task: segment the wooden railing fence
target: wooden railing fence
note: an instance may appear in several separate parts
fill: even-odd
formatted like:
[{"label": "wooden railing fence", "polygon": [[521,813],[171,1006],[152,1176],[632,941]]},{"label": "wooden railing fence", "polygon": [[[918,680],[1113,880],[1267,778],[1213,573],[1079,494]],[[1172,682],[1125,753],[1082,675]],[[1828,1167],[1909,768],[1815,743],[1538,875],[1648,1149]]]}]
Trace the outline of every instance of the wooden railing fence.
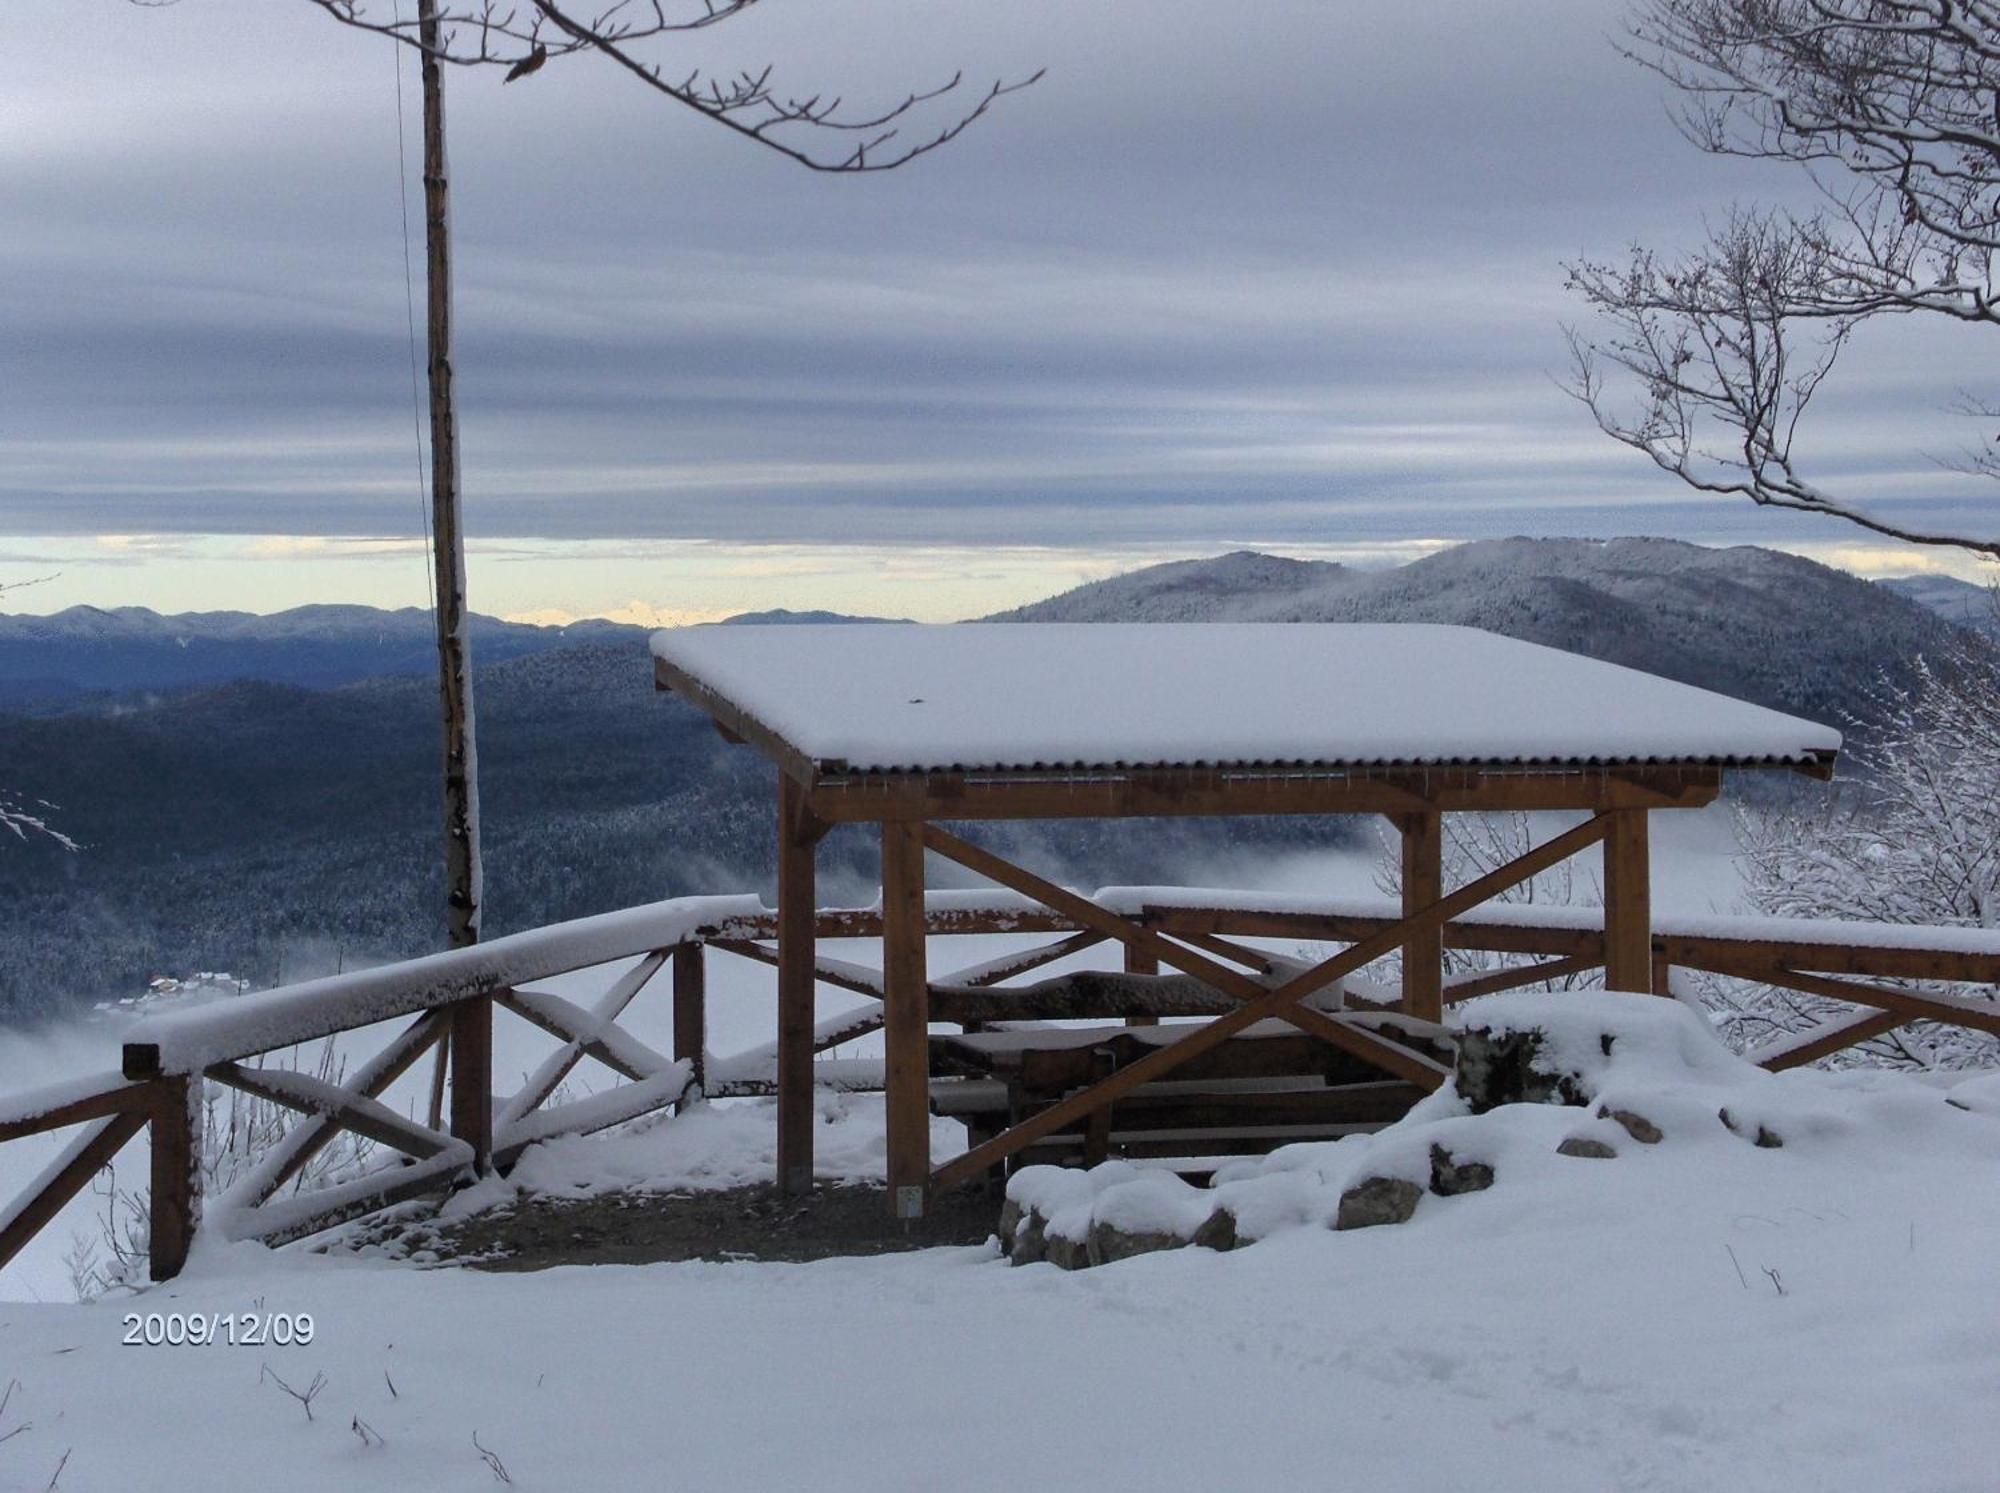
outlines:
[{"label": "wooden railing fence", "polygon": [[[776,1089],[776,1044],[720,1058],[706,1052],[707,950],[775,966],[776,915],[751,897],[681,899],[544,928],[477,946],[161,1015],[138,1023],[123,1046],[123,1069],[0,1099],[0,1142],[76,1127],[78,1133],[0,1215],[0,1266],[13,1257],[126,1145],[145,1133],[149,1143],[150,1275],[160,1281],[181,1270],[201,1216],[202,1085],[212,1081],[298,1113],[298,1121],[209,1207],[208,1226],[231,1238],[290,1242],[391,1204],[512,1164],[529,1145],[563,1135],[588,1133],[700,1098],[768,1094]],[[1722,917],[1686,920],[1656,918],[1652,941],[1653,989],[1669,994],[1676,967],[1700,970],[1840,1002],[1826,1019],[1747,1054],[1772,1070],[1809,1063],[1917,1020],[2000,1035],[2000,932]],[[1134,1023],[1225,1012],[1239,1003],[1186,976],[1159,976],[1141,948],[1115,972],[1018,982],[1109,937],[1020,897],[941,892],[926,899],[929,935],[1034,934],[1050,939],[932,980],[931,1017],[964,1026],[1117,1014]],[[1150,888],[1099,892],[1096,903],[1137,917],[1148,929],[1278,983],[1296,963],[1244,939],[1355,945],[1397,923],[1401,911],[1391,904]],[[1605,933],[1593,909],[1501,905],[1446,924],[1442,945],[1521,960],[1447,980],[1446,1003],[1602,969]],[[812,1047],[819,1056],[880,1029],[881,970],[821,955],[816,978],[871,1003],[818,1026]],[[397,1022],[385,1045],[335,1082],[255,1060],[300,1044]],[[494,1093],[489,1020],[497,1007],[553,1037],[554,1048],[512,1094]],[[395,1110],[380,1097],[441,1041],[451,1052],[449,1122],[434,1127]],[[342,1130],[373,1141],[390,1156],[367,1174],[315,1190],[285,1190]],[[664,971],[672,993],[672,1054],[657,1052],[619,1022]],[[815,1081],[849,1089],[881,1089],[882,1063],[837,1057],[814,1063]],[[822,910],[818,938],[878,938],[880,910]],[[552,1103],[585,1058],[625,1081],[588,1097]],[[608,966],[604,992],[587,1005],[535,985]],[[1391,995],[1353,979],[1336,996],[1358,1014],[1384,1007]],[[1985,988],[1986,994],[1931,989],[1936,983]]]}]

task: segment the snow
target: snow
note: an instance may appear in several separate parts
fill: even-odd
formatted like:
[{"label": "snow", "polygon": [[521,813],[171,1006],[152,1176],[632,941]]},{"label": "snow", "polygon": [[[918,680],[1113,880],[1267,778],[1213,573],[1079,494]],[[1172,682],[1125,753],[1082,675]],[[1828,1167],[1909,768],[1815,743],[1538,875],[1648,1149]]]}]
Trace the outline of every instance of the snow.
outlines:
[{"label": "snow", "polygon": [[[1989,1308],[2000,1285],[2000,1119],[1897,1075],[1754,1075],[1689,1049],[1673,1004],[1615,995],[1562,1008],[1595,1082],[1634,1093],[1669,1075],[1707,1103],[1720,1091],[1786,1133],[1782,1149],[1758,1149],[1714,1119],[1643,1147],[1579,1109],[1515,1105],[1477,1118],[1434,1110],[1379,1136],[1278,1152],[1222,1186],[1260,1243],[1225,1254],[1190,1247],[1076,1273],[1003,1264],[992,1245],[813,1263],[604,1266],[499,1275],[201,1241],[187,1273],[172,1284],[86,1306],[0,1305],[0,1378],[19,1381],[0,1424],[1,1489],[43,1489],[65,1454],[62,1490],[144,1487],[479,1490],[498,1486],[473,1437],[526,1489],[685,1487],[913,1490],[1316,1488],[1329,1481],[1418,1492],[1476,1487],[1502,1493],[1796,1493],[1985,1493],[2000,1455],[2000,1321]],[[633,1132],[531,1151],[516,1179],[552,1193],[615,1185],[726,1184],[770,1176],[769,1106],[704,1109]],[[1349,1154],[1413,1172],[1438,1138],[1494,1164],[1500,1180],[1485,1193],[1425,1200],[1408,1225],[1334,1233],[1319,1213]],[[1166,1174],[1113,1163],[1094,1172],[1024,1171],[1070,1209],[1099,1207],[1128,1231],[1186,1224],[1193,1191]],[[310,1312],[316,1331],[306,1347],[121,1347],[125,1313]],[[879,1099],[822,1099],[821,1175],[879,1173]],[[1598,1125],[1622,1144],[1612,1162],[1557,1157],[1559,1138]],[[1546,1016],[1521,997],[1492,997],[1482,1020],[1521,1023]],[[265,1371],[299,1390],[324,1375],[311,1420]],[[1593,1039],[1605,1019],[1619,1032],[1608,1060]]]},{"label": "snow", "polygon": [[1136,624],[798,626],[701,626],[661,631],[652,640],[656,656],[740,709],[816,763],[858,771],[1030,769],[1162,765],[1730,762],[1802,763],[1839,748],[1832,729],[1652,675],[1471,628],[1408,624]]}]

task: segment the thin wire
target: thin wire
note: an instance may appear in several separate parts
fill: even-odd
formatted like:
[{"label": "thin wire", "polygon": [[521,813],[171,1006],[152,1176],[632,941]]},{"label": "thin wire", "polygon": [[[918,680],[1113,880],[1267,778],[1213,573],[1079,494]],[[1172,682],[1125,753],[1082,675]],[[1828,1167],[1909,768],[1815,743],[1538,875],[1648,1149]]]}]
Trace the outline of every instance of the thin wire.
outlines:
[{"label": "thin wire", "polygon": [[[424,547],[424,566],[428,603],[434,617],[437,612],[434,569],[434,545],[430,521],[430,501],[427,483],[414,304],[414,275],[412,266],[404,92],[401,65],[404,48],[399,41],[390,47],[395,66],[399,179],[399,206],[401,214],[403,263],[406,293],[406,316],[417,476]],[[396,4],[396,19],[400,23],[400,3]]]}]

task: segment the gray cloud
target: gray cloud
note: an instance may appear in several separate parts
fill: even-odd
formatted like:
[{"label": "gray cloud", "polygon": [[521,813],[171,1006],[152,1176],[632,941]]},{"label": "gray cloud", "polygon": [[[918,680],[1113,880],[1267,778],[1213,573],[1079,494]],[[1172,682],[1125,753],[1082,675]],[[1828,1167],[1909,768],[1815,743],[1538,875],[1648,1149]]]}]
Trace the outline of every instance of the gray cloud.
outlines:
[{"label": "gray cloud", "polygon": [[[1600,437],[1558,389],[1561,258],[1692,236],[1702,209],[1798,184],[1695,154],[1671,135],[1656,87],[1605,43],[1613,11],[1585,0],[1343,7],[1278,0],[1246,10],[1157,0],[770,4],[701,43],[714,61],[774,59],[801,84],[885,95],[963,64],[973,79],[1052,70],[951,149],[886,178],[828,180],[753,150],[582,58],[502,92],[491,75],[452,76],[468,517],[490,535],[957,542],[1320,541],[1541,531],[1804,537],[1798,523],[1691,497]],[[0,531],[23,535],[92,532],[407,534],[418,529],[391,60],[385,45],[335,27],[298,0],[191,0],[166,10],[14,0],[0,71],[0,194],[11,222],[0,260]],[[1970,499],[1922,458],[1954,441],[1932,412],[1973,378],[1975,347],[1915,350],[1891,338],[1830,399],[1824,474],[1931,517]]]}]

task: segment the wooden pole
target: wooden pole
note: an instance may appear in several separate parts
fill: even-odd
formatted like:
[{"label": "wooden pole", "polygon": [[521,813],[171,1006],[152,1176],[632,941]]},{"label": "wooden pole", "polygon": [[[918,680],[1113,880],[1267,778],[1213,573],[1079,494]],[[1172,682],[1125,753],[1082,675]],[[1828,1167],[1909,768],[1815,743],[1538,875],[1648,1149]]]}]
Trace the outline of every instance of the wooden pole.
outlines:
[{"label": "wooden pole", "polygon": [[778,1182],[783,1192],[803,1194],[811,1190],[814,1172],[813,1042],[815,1025],[816,897],[816,864],[817,826],[806,808],[804,789],[780,768],[778,830],[778,1025],[777,1082],[778,1116],[777,1160]]},{"label": "wooden pole", "polygon": [[887,1178],[893,1215],[907,1220],[924,1215],[930,1177],[929,1110],[928,988],[924,902],[924,826],[916,821],[882,825],[884,1015],[886,1055]]},{"label": "wooden pole", "polygon": [[149,1275],[155,1282],[170,1279],[181,1271],[189,1253],[200,1212],[200,1137],[202,1082],[200,1076],[174,1075],[159,1079],[155,1106],[150,1123]]},{"label": "wooden pole", "polygon": [[693,1091],[676,1104],[676,1113],[688,1107],[705,1083],[706,979],[705,946],[700,943],[684,943],[674,948],[672,958],[672,1000],[673,1056],[678,1061],[685,1060],[691,1064]]},{"label": "wooden pole", "polygon": [[477,767],[465,589],[463,540],[459,512],[459,451],[452,357],[453,308],[448,165],[441,66],[436,55],[441,43],[435,0],[418,0],[422,62],[428,310],[428,369],[437,626],[444,743],[444,785],[449,943],[454,948],[477,943],[481,920],[482,874],[477,787]]},{"label": "wooden pole", "polygon": [[[1442,863],[1442,814],[1431,812],[1396,816],[1401,839],[1402,911],[1405,919],[1438,901],[1444,894]],[[1414,931],[1402,948],[1402,1007],[1407,1014],[1433,1023],[1442,1020],[1443,964],[1443,929],[1432,923]]]},{"label": "wooden pole", "polygon": [[[483,892],[475,735],[462,534],[459,511],[459,451],[452,356],[453,309],[448,166],[438,15],[435,0],[419,0],[419,36],[422,47],[423,164],[426,234],[428,372],[432,486],[433,556],[443,742],[443,785],[448,944],[455,949],[479,940]],[[491,1003],[481,996],[454,1009],[449,1044],[439,1052],[441,1064],[448,1049],[452,1065],[451,1132],[474,1145],[476,1171],[484,1175],[491,1160]]]},{"label": "wooden pole", "polygon": [[1609,829],[1604,841],[1605,981],[1606,989],[1644,993],[1653,989],[1648,811],[1641,809],[1621,809],[1608,814]]}]

